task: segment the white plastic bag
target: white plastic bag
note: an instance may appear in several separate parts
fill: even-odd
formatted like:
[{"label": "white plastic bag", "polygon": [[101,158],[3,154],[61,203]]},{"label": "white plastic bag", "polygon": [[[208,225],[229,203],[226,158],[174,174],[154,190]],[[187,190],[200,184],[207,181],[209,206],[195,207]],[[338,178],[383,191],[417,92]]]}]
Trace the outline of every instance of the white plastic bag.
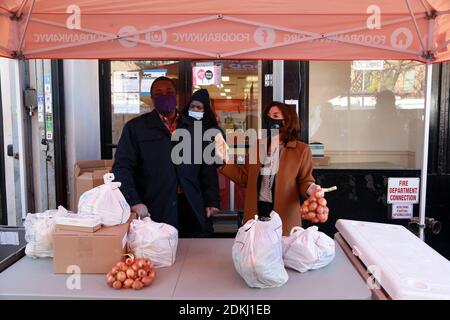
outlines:
[{"label": "white plastic bag", "polygon": [[283,257],[285,266],[301,272],[321,268],[329,264],[333,259],[335,255],[335,241],[325,234],[318,231],[318,226],[312,226],[306,229],[299,227],[293,227],[288,237],[283,237]]},{"label": "white plastic bag", "polygon": [[67,215],[68,211],[63,207],[59,205],[58,210],[48,210],[42,213],[28,213],[24,222],[25,232],[25,239],[27,243],[25,250],[25,255],[35,258],[53,257],[53,233],[55,229],[55,225],[56,217]]},{"label": "white plastic bag", "polygon": [[131,222],[128,237],[128,246],[130,251],[138,258],[146,258],[150,259],[152,266],[156,268],[169,266],[173,265],[175,261],[178,241],[178,233],[177,229],[170,225],[153,221],[148,217],[141,220],[137,218]]},{"label": "white plastic bag", "polygon": [[113,182],[114,178],[114,173],[108,173],[103,176],[104,184],[85,192],[81,196],[78,203],[78,215],[97,215],[101,217],[102,224],[105,226],[112,226],[124,223],[129,219],[131,213],[130,211],[130,207],[124,197],[119,188],[122,184],[119,182]]},{"label": "white plastic bag", "polygon": [[266,288],[282,286],[288,279],[288,275],[284,267],[282,256],[282,245],[281,241],[282,235],[282,224],[279,215],[272,210],[269,221],[260,221],[257,216],[239,229],[232,249],[232,257],[236,270],[250,287]]}]

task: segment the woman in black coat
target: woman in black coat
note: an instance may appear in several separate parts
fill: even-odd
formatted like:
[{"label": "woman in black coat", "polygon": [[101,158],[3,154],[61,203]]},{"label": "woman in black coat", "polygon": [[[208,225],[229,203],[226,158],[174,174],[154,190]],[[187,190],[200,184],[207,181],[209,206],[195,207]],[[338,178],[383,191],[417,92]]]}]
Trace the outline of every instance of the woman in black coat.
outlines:
[{"label": "woman in black coat", "polygon": [[[201,127],[201,131],[194,131],[193,140],[202,145],[202,155],[204,155],[205,148],[214,140],[204,139],[204,133],[208,130],[213,133],[209,136],[213,136],[219,132],[223,134],[218,125],[215,114],[212,110],[208,91],[205,89],[201,89],[194,92],[189,102],[181,112],[187,118],[196,126]],[[206,228],[207,233],[213,233],[213,225],[212,216],[219,210],[220,204],[220,197],[218,181],[217,166],[208,162],[208,164],[202,156],[202,168],[199,179],[201,185],[203,198],[205,206],[206,218]],[[189,206],[186,206],[186,217],[189,217]],[[183,225],[193,225],[191,223]]]}]

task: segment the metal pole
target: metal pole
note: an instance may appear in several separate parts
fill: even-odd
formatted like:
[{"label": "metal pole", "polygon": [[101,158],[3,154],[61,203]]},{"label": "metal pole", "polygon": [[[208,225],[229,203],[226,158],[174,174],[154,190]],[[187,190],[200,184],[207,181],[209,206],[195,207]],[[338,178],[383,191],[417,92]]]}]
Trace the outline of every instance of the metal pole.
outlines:
[{"label": "metal pole", "polygon": [[430,112],[431,104],[432,75],[432,64],[429,62],[427,62],[426,67],[426,86],[425,101],[425,105],[424,114],[425,112],[423,142],[424,144],[422,158],[421,178],[420,197],[419,226],[419,236],[421,240],[425,241],[424,228],[425,230],[426,203],[427,176],[428,168],[428,161],[429,139]]},{"label": "metal pole", "polygon": [[405,0],[406,5],[411,16],[411,18],[418,36],[423,51],[424,50],[425,52],[426,48],[424,42],[415,17],[410,5],[409,0]]},{"label": "metal pole", "polygon": [[235,207],[234,201],[235,199],[234,195],[235,196],[234,190],[235,190],[234,186],[235,186],[233,181],[230,180],[230,190],[229,188],[230,196],[230,211],[234,211]]},{"label": "metal pole", "polygon": [[[28,28],[31,15],[34,8],[35,2],[35,0],[33,0],[27,17],[26,20],[23,33],[22,34],[19,41],[19,45],[17,50],[20,54],[22,49],[26,34]],[[20,34],[20,31],[19,32]]]}]

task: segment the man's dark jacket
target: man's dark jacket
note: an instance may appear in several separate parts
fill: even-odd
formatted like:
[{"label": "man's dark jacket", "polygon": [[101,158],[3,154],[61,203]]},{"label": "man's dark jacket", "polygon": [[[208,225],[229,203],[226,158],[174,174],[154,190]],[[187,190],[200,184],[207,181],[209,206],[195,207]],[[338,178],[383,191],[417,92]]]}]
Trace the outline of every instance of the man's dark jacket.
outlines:
[{"label": "man's dark jacket", "polygon": [[[125,124],[115,155],[115,160],[112,170],[115,176],[115,181],[121,182],[121,190],[130,206],[141,203],[148,207],[152,220],[167,223],[178,228],[177,193],[180,189],[185,193],[191,207],[195,213],[201,227],[205,230],[206,223],[205,207],[220,207],[220,200],[216,165],[198,164],[174,164],[171,157],[172,149],[178,142],[171,141],[171,134],[156,111],[152,111],[131,120]],[[193,120],[180,114],[178,128],[183,128],[187,130],[193,135],[194,129]],[[192,145],[195,139],[201,139],[198,134],[191,139]],[[192,160],[194,157],[194,148],[192,148]],[[202,152],[206,142],[202,142]]]}]

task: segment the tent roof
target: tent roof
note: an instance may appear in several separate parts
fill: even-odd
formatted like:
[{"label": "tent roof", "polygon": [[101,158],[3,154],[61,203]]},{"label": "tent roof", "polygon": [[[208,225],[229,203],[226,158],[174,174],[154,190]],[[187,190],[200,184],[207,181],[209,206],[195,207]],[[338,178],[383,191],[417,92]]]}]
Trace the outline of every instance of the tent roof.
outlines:
[{"label": "tent roof", "polygon": [[[408,10],[404,0],[342,0],[338,2],[331,0],[316,0],[312,1],[292,0],[279,0],[275,1],[259,0],[238,0],[216,1],[212,4],[212,0],[135,0],[131,1],[115,0],[104,1],[92,0],[73,1],[61,0],[36,1],[34,12],[39,13],[50,13],[59,14],[66,13],[67,7],[72,4],[80,6],[85,14],[132,14],[215,14],[219,13],[226,14],[298,14],[358,14],[365,13],[368,6],[373,5],[380,5],[383,14],[408,14]],[[444,0],[425,0],[421,1],[410,1],[413,11],[423,11],[425,7],[439,11],[450,10],[450,1]],[[5,0],[2,7],[11,12],[18,10],[24,0]]]},{"label": "tent roof", "polygon": [[0,0],[0,55],[8,57],[41,58],[98,58],[109,59],[146,58],[175,58],[286,59],[337,60],[368,59],[408,59],[437,62],[450,60],[450,0],[338,0],[282,0],[278,1],[256,0],[232,0],[222,1],[200,0],[156,0],[152,1],[92,0]]}]

